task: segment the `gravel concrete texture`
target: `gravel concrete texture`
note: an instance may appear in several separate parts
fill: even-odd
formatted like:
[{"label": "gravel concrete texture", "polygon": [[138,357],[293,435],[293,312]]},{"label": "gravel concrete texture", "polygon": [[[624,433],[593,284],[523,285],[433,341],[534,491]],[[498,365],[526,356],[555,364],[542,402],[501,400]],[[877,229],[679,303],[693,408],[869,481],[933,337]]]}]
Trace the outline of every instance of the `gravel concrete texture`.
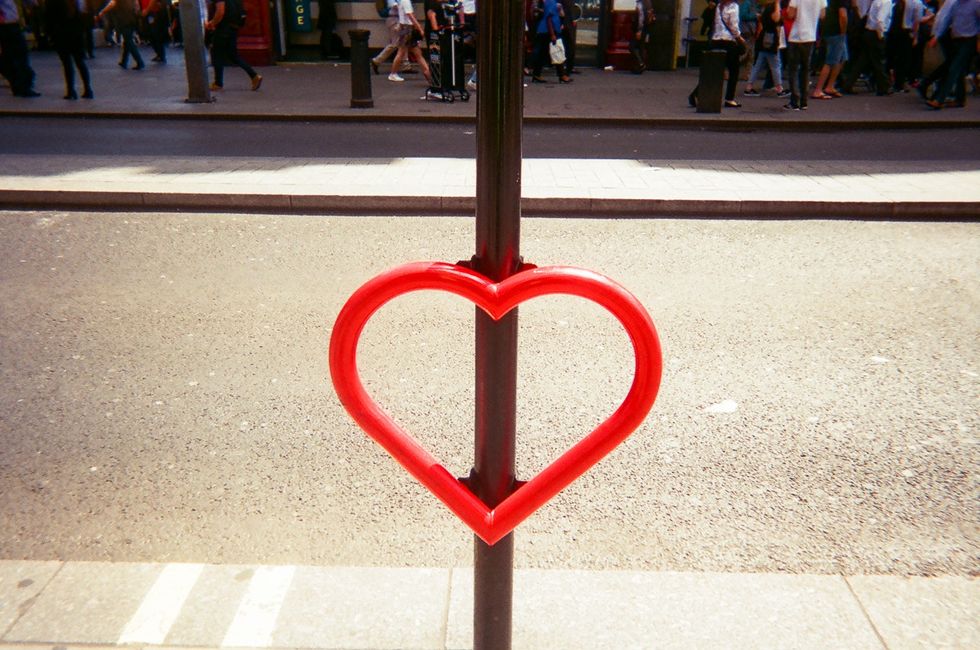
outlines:
[{"label": "gravel concrete texture", "polygon": [[[0,383],[0,558],[443,567],[470,565],[473,536],[355,427],[338,403],[329,384],[326,354],[332,323],[347,296],[370,277],[403,261],[467,259],[474,239],[472,218],[286,217],[272,215],[8,212],[0,215]],[[978,278],[978,226],[973,223],[901,223],[836,221],[588,220],[530,219],[523,221],[523,254],[529,263],[582,265],[620,281],[649,308],[664,343],[664,382],[655,409],[632,438],[517,529],[518,567],[693,571],[969,575],[977,572]],[[369,392],[456,475],[467,475],[472,462],[472,306],[453,297],[424,293],[396,298],[368,324],[360,346],[361,372]],[[625,395],[632,373],[629,345],[611,316],[583,300],[545,296],[520,307],[519,476],[530,477],[598,423]]]}]

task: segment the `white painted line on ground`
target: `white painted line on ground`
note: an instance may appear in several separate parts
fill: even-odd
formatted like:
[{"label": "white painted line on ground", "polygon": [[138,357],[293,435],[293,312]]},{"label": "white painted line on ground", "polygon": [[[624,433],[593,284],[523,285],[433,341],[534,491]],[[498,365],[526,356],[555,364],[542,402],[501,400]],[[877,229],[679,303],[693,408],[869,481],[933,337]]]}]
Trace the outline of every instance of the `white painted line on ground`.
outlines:
[{"label": "white painted line on ground", "polygon": [[204,568],[204,564],[169,564],[163,568],[155,583],[147,593],[137,611],[127,624],[118,640],[118,644],[149,643],[161,646]]},{"label": "white painted line on ground", "polygon": [[222,647],[247,647],[252,648],[269,647],[272,642],[272,636],[282,604],[295,574],[296,566],[261,566],[256,569],[241,603],[222,643]]}]

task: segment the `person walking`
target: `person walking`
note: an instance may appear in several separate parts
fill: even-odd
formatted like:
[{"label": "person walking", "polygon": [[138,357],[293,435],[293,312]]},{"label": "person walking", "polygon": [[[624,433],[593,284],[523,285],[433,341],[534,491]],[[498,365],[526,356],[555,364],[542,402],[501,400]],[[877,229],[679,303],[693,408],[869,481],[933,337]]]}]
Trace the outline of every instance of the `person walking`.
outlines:
[{"label": "person walking", "polygon": [[789,76],[791,96],[790,102],[784,107],[789,110],[806,110],[808,106],[808,92],[810,72],[810,62],[820,20],[825,16],[827,4],[826,0],[791,0],[787,9],[787,16],[794,21],[791,31],[788,36],[788,55],[787,72]]},{"label": "person walking", "polygon": [[[709,49],[720,49],[725,51],[725,63],[728,77],[724,97],[724,107],[737,108],[742,107],[734,98],[738,81],[740,57],[745,50],[745,41],[740,32],[739,19],[739,6],[736,0],[721,0],[715,11],[715,19]],[[689,106],[697,107],[698,95],[697,86],[688,97]]]},{"label": "person walking", "polygon": [[405,80],[398,72],[406,58],[417,63],[421,69],[430,87],[433,82],[428,64],[421,52],[420,41],[423,37],[423,28],[414,15],[414,9],[411,0],[398,0],[398,14],[399,34],[398,49],[388,79],[393,82],[404,82]]},{"label": "person walking", "polygon": [[[561,17],[557,0],[542,0],[541,7],[542,14],[538,22],[534,36],[534,46],[532,54],[532,75],[531,82],[536,83],[546,83],[545,79],[541,76],[544,65],[550,60],[550,45],[557,43],[561,30]],[[555,69],[560,83],[571,83],[572,80],[565,72],[563,63],[554,63]]]},{"label": "person walking", "polygon": [[380,74],[379,66],[390,58],[396,55],[400,38],[399,35],[398,0],[385,0],[387,13],[383,15],[386,27],[389,37],[388,43],[376,56],[371,59],[371,64],[374,74]]},{"label": "person walking", "polygon": [[77,100],[78,96],[75,86],[75,68],[77,68],[83,84],[82,97],[88,99],[94,98],[89,71],[85,62],[85,49],[83,9],[79,5],[79,0],[46,0],[44,7],[44,23],[63,67],[66,91],[65,100]]},{"label": "person walking", "polygon": [[0,0],[0,73],[8,82],[14,96],[28,98],[40,97],[40,93],[36,92],[33,86],[35,77],[35,73],[30,64],[28,47],[24,35],[19,7],[15,0]]},{"label": "person walking", "polygon": [[913,51],[917,37],[919,24],[924,14],[924,6],[920,0],[895,0],[890,28],[886,40],[887,69],[892,72],[892,88],[894,92],[909,92],[908,82],[912,80],[913,60]]},{"label": "person walking", "polygon": [[245,71],[251,81],[251,90],[256,91],[260,88],[263,78],[249,65],[241,59],[237,51],[237,41],[238,31],[243,24],[243,11],[240,4],[241,0],[216,0],[215,5],[214,16],[205,25],[206,30],[212,32],[211,56],[214,69],[214,81],[209,88],[214,91],[219,91],[223,89],[224,81],[224,67],[234,64]]},{"label": "person walking", "polygon": [[885,69],[885,37],[890,27],[892,13],[892,0],[872,0],[865,17],[865,25],[862,36],[860,54],[854,65],[850,70],[843,84],[843,92],[847,94],[854,94],[853,86],[860,74],[870,69],[873,77],[877,96],[884,96],[889,94],[889,82]]},{"label": "person walking", "polygon": [[782,26],[782,15],[779,1],[775,0],[763,8],[759,14],[756,44],[757,59],[751,71],[743,95],[748,96],[759,96],[760,92],[753,87],[767,67],[772,77],[776,97],[784,97],[789,94],[784,90],[782,82],[782,63],[780,54]]},{"label": "person walking", "polygon": [[113,27],[122,39],[122,52],[118,65],[125,69],[131,56],[134,62],[133,70],[144,70],[145,65],[134,39],[134,34],[138,26],[137,4],[132,0],[111,0],[96,16],[96,20],[101,20],[108,12],[111,16]]},{"label": "person walking", "polygon": [[655,15],[648,0],[636,0],[635,5],[632,36],[629,46],[629,50],[632,57],[631,70],[634,74],[640,74],[647,68],[646,57],[652,24],[655,20]]},{"label": "person walking", "polygon": [[842,96],[836,88],[836,81],[844,65],[848,60],[847,36],[848,16],[846,0],[828,0],[828,7],[821,25],[821,38],[825,46],[826,53],[823,65],[819,73],[816,85],[811,95],[813,99],[831,99]]},{"label": "person walking", "polygon": [[168,8],[169,0],[148,0],[142,14],[147,26],[150,44],[155,54],[151,61],[166,64],[166,46],[169,40],[169,13]]},{"label": "person walking", "polygon": [[977,50],[977,40],[980,29],[980,0],[947,0],[936,15],[932,38],[929,43],[929,47],[935,47],[936,43],[948,33],[950,37],[950,60],[948,72],[939,83],[939,87],[931,99],[927,100],[927,105],[934,109],[961,107],[966,106],[965,77],[969,71],[970,63]]}]

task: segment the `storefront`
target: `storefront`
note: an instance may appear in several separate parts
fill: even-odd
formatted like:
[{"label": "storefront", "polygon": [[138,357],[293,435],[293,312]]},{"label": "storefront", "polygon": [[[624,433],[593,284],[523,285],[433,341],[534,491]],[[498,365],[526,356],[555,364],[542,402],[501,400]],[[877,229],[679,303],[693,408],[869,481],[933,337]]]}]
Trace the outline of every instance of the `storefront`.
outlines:
[{"label": "storefront", "polygon": [[[576,63],[582,67],[611,65],[618,68],[627,68],[628,49],[636,0],[578,0],[575,13],[579,14],[575,32]],[[320,31],[317,26],[320,8],[318,0],[271,0],[270,10],[277,34],[270,27],[269,38],[273,40],[279,57],[289,60],[319,60]],[[651,0],[657,19],[651,39],[648,60],[650,69],[674,69],[679,55],[682,35],[681,6],[686,10],[691,0]],[[348,29],[366,29],[370,31],[369,48],[380,49],[385,45],[388,37],[383,18],[379,17],[373,0],[356,0],[335,3],[337,18],[335,32],[344,48],[349,47]],[[416,17],[422,20],[424,12],[423,3],[415,2]],[[266,0],[244,0],[248,3],[260,3]],[[531,0],[525,0],[529,9]]]}]

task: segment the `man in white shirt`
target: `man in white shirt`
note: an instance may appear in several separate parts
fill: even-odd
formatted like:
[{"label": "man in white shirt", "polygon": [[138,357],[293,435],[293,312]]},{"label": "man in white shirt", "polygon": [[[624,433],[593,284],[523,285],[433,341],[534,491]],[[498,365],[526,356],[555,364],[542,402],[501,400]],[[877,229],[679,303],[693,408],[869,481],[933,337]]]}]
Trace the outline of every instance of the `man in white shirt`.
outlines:
[{"label": "man in white shirt", "polygon": [[867,13],[865,25],[862,37],[862,47],[858,58],[844,82],[843,91],[849,94],[853,94],[853,85],[861,73],[870,68],[875,82],[877,96],[883,96],[889,94],[889,80],[885,70],[886,41],[885,37],[890,28],[893,10],[892,0],[872,0]]},{"label": "man in white shirt", "polygon": [[806,110],[808,105],[807,101],[809,94],[810,61],[817,34],[817,27],[826,12],[827,0],[790,0],[786,16],[794,22],[788,37],[788,60],[787,67],[790,80],[791,100],[785,107],[790,110]]}]

